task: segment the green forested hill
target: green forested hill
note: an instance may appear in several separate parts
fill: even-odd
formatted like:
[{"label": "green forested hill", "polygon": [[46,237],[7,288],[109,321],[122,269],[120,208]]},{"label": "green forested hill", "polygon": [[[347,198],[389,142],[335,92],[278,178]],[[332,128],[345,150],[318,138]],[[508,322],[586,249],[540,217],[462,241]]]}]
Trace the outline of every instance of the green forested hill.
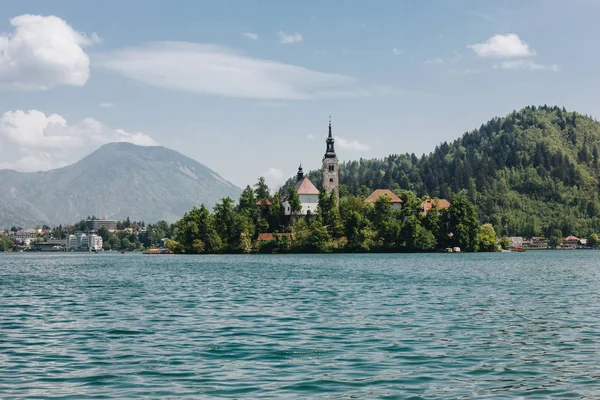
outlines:
[{"label": "green forested hill", "polygon": [[[600,231],[599,170],[600,123],[588,117],[559,107],[526,107],[503,118],[496,118],[451,143],[442,143],[431,153],[420,158],[412,154],[391,155],[383,159],[345,162],[340,169],[341,190],[354,194],[366,194],[376,188],[404,189],[413,191],[419,196],[449,198],[462,190],[476,206],[482,223],[491,222],[500,235],[526,235],[564,236],[571,234],[584,236]],[[320,182],[320,170],[310,174],[314,183]]]}]

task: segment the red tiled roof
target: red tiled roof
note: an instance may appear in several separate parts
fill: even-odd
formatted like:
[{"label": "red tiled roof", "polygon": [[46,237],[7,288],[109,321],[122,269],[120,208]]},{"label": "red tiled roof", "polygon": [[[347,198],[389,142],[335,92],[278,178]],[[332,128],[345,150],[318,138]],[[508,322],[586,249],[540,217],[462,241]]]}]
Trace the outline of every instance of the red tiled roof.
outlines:
[{"label": "red tiled roof", "polygon": [[295,186],[299,195],[318,195],[319,191],[310,180],[308,177],[303,177],[302,179],[297,182]]},{"label": "red tiled roof", "polygon": [[428,211],[433,207],[434,207],[439,210],[444,209],[446,209],[450,207],[450,203],[448,200],[444,199],[427,199],[422,202],[421,205],[424,211]]},{"label": "red tiled roof", "polygon": [[[267,206],[271,206],[272,204],[270,200],[269,199],[265,199],[265,203]],[[260,201],[257,201],[256,205],[258,206],[262,206],[263,204],[263,200],[258,200]]]},{"label": "red tiled roof", "polygon": [[259,233],[257,240],[260,241],[270,241],[274,240],[274,238],[273,233]]},{"label": "red tiled roof", "polygon": [[[271,241],[275,240],[275,238],[273,233],[259,233],[257,239],[257,241]],[[292,237],[292,233],[278,233],[277,235],[281,237],[286,237],[290,238]]]},{"label": "red tiled roof", "polygon": [[580,239],[575,236],[571,235],[567,237],[563,240],[568,241],[579,241]]},{"label": "red tiled roof", "polygon": [[376,189],[371,195],[367,197],[366,201],[374,203],[381,197],[385,195],[386,195],[391,198],[391,203],[401,203],[404,201],[398,197],[395,193],[388,189]]}]

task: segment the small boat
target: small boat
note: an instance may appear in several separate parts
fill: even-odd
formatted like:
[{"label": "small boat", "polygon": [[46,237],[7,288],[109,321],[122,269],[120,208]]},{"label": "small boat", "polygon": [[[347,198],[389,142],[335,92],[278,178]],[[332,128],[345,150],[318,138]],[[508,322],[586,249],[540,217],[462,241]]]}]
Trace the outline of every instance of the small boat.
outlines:
[{"label": "small boat", "polygon": [[460,253],[461,251],[460,247],[453,247],[452,250],[453,253]]},{"label": "small boat", "polygon": [[149,249],[143,252],[143,254],[153,254],[151,255],[158,254],[173,254],[171,250],[167,248],[151,248],[153,249]]},{"label": "small boat", "polygon": [[454,252],[453,251],[453,249],[451,248],[447,248],[446,247],[445,252],[450,253]]}]

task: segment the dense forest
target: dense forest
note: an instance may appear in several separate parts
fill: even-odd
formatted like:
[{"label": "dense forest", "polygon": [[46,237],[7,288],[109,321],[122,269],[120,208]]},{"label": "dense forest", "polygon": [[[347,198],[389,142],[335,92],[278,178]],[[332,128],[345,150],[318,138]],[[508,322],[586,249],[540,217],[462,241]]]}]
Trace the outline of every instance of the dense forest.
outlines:
[{"label": "dense forest", "polygon": [[[395,154],[382,159],[351,161],[340,165],[341,194],[368,195],[373,189],[382,188],[413,191],[417,196],[428,196],[449,199],[462,191],[475,206],[481,223],[491,223],[499,235],[510,235],[562,237],[572,234],[584,237],[600,230],[599,171],[600,124],[592,118],[557,107],[531,106],[502,118],[495,118],[451,143],[441,143],[432,153],[418,157],[414,154]],[[309,176],[317,186],[321,181],[321,171],[313,171]]]}]

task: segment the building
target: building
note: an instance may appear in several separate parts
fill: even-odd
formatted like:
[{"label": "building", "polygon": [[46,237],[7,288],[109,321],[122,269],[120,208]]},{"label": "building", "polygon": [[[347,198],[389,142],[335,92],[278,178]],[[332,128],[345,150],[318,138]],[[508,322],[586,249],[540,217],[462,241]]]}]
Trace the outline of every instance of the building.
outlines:
[{"label": "building", "polygon": [[105,218],[101,218],[103,219],[93,219],[87,220],[87,224],[90,230],[95,231],[96,231],[101,227],[105,227],[105,228],[110,230],[117,229],[117,220],[109,220]]},{"label": "building", "polygon": [[339,171],[338,167],[339,162],[334,147],[334,139],[332,135],[332,131],[331,120],[329,122],[329,132],[326,141],[326,152],[323,158],[323,188],[327,194],[334,192],[337,199],[339,200]]},{"label": "building", "polygon": [[536,236],[532,237],[530,243],[527,247],[531,249],[546,249],[549,247],[547,238],[542,237],[534,237]]},{"label": "building", "polygon": [[573,235],[571,235],[563,239],[563,247],[566,248],[571,249],[575,249],[580,246],[580,239]]},{"label": "building", "polygon": [[374,203],[378,200],[383,196],[389,196],[391,204],[393,210],[401,210],[403,201],[392,191],[388,189],[377,189],[369,196],[364,200],[369,203]]},{"label": "building", "polygon": [[33,251],[47,252],[50,251],[65,251],[65,240],[49,240],[46,242],[37,242],[33,243],[31,247]]},{"label": "building", "polygon": [[[319,191],[306,175],[305,177],[301,166],[300,165],[297,175],[297,181],[295,185],[296,190],[300,199],[301,207],[300,212],[294,215],[300,215],[307,216],[315,213],[318,207]],[[285,215],[292,215],[291,208],[287,196],[282,203]]]},{"label": "building", "polygon": [[515,249],[522,249],[524,244],[524,240],[523,237],[508,237],[507,239],[509,243],[509,247]]},{"label": "building", "polygon": [[35,229],[26,229],[24,230],[19,230],[15,232],[10,232],[10,236],[14,241],[15,243],[29,245],[32,239],[38,238],[39,231]]},{"label": "building", "polygon": [[65,246],[67,251],[98,251],[102,250],[103,242],[101,237],[95,234],[88,235],[80,232],[74,235],[67,235]]},{"label": "building", "polygon": [[423,215],[426,215],[432,208],[439,211],[440,210],[447,209],[450,207],[450,203],[448,200],[444,199],[427,199],[422,201],[421,206],[423,210]]}]

